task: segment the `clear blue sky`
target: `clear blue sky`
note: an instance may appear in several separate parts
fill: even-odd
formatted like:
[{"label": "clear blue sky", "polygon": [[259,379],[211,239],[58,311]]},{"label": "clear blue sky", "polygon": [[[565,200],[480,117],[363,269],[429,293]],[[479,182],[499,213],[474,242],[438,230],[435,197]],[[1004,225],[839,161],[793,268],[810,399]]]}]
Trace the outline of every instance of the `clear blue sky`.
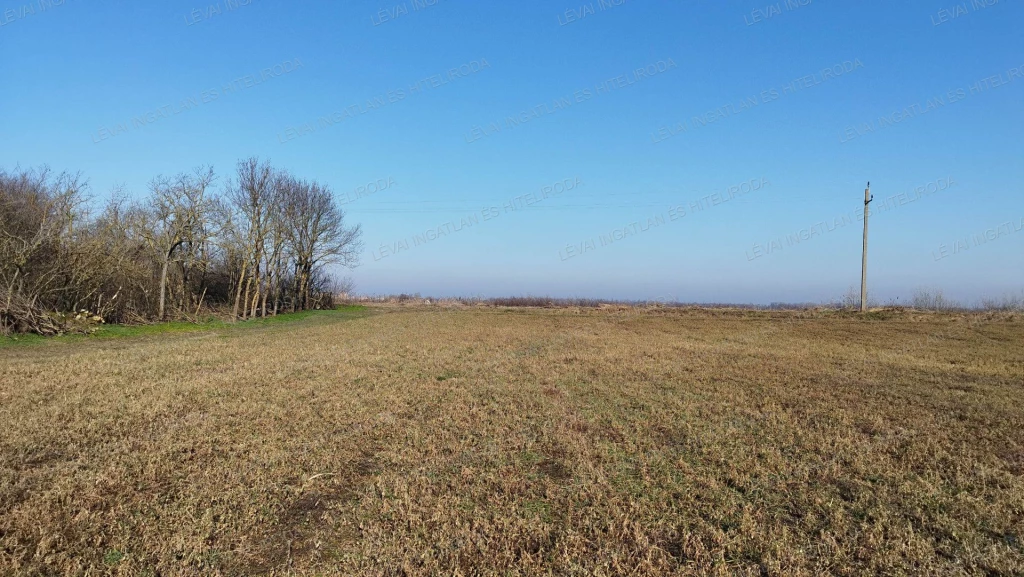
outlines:
[{"label": "clear blue sky", "polygon": [[[363,224],[366,245],[361,266],[351,272],[360,292],[438,295],[535,295],[754,302],[828,300],[859,284],[862,192],[868,179],[877,203],[904,193],[871,217],[869,281],[876,299],[907,298],[919,286],[943,288],[948,296],[968,300],[1024,289],[1024,3],[1004,0],[987,7],[930,0],[780,2],[720,0],[592,2],[427,0],[326,2],[172,0],[149,2],[3,0],[0,30],[3,70],[0,88],[0,165],[81,170],[98,198],[120,183],[140,196],[151,178],[210,163],[224,179],[238,158],[257,154],[304,177],[326,180],[347,201],[349,220]],[[379,179],[392,184],[368,196],[356,188]],[[545,196],[540,189],[568,179],[574,187]],[[765,183],[757,190],[727,191],[753,180]]]}]

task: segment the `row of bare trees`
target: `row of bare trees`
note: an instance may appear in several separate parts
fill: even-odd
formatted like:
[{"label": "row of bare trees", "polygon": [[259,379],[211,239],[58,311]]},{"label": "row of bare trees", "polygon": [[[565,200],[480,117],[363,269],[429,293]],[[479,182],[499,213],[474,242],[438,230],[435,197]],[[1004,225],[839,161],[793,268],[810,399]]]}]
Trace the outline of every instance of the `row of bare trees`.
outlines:
[{"label": "row of bare trees", "polygon": [[338,286],[328,273],[329,266],[355,267],[361,244],[360,226],[346,226],[345,217],[327,185],[300,179],[254,157],[238,162],[235,175],[215,192],[216,176],[210,167],[152,180],[147,197],[133,200],[118,190],[103,207],[92,207],[81,175],[37,170],[0,171],[0,332],[55,334],[72,329],[79,320],[126,322],[197,317],[204,306],[241,319],[328,306]]}]

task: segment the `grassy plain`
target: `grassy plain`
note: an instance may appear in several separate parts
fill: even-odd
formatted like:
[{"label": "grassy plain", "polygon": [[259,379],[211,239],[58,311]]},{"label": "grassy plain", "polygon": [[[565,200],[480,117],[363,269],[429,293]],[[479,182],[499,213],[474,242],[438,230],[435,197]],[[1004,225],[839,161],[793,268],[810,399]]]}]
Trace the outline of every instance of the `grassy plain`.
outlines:
[{"label": "grassy plain", "polygon": [[29,575],[869,575],[1024,575],[1024,318],[1010,314],[837,313],[609,307],[603,309],[377,306],[311,315],[282,322],[57,340],[0,348],[0,574]]}]

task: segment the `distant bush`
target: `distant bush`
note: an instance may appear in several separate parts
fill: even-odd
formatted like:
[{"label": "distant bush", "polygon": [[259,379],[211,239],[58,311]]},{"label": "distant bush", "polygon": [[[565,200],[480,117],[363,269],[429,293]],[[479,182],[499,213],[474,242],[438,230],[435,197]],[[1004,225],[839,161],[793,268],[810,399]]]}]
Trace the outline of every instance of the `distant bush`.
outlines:
[{"label": "distant bush", "polygon": [[986,310],[1009,311],[1024,311],[1024,289],[1019,295],[1009,294],[999,298],[984,298],[980,300],[981,308]]},{"label": "distant bush", "polygon": [[[684,302],[672,300],[654,299],[626,300],[622,299],[567,298],[533,296],[483,297],[451,297],[443,298],[423,297],[418,293],[410,294],[362,296],[346,295],[337,302],[371,302],[447,306],[473,306],[567,308],[629,307],[639,309],[677,309],[682,308],[705,309],[735,309],[755,311],[797,311],[832,310],[853,312],[859,310],[859,295],[851,288],[843,298],[825,303],[802,303],[772,302],[768,304],[744,304],[716,302]],[[896,299],[883,303],[868,298],[868,308],[897,311],[909,308],[924,311],[1024,311],[1024,290],[1019,294],[1010,294],[994,299],[990,298],[982,299],[974,306],[968,306],[944,296],[941,290],[918,289],[910,300],[905,304]]]},{"label": "distant bush", "polygon": [[910,306],[916,309],[941,311],[948,310],[958,310],[966,308],[963,305],[956,301],[948,299],[944,296],[941,289],[937,289],[917,288],[911,298]]},{"label": "distant bush", "polygon": [[484,303],[495,306],[514,307],[586,307],[595,308],[601,305],[604,301],[595,299],[577,298],[561,298],[526,296],[518,297],[501,297],[483,300]]},{"label": "distant bush", "polygon": [[[1017,294],[1010,293],[998,298],[983,297],[975,304],[971,305],[946,297],[941,289],[920,287],[915,289],[911,297],[906,301],[901,302],[898,297],[890,300],[884,305],[875,300],[868,298],[868,308],[902,309],[906,308],[922,311],[961,312],[980,311],[1024,311],[1024,290]],[[859,309],[859,294],[851,287],[841,299],[832,301],[828,307],[844,310],[854,310]]]},{"label": "distant bush", "polygon": [[[576,307],[581,308],[596,308],[604,306],[632,307],[637,308],[687,308],[763,310],[808,310],[822,307],[822,305],[810,303],[794,303],[774,302],[768,305],[709,302],[683,302],[658,299],[651,300],[647,299],[634,300],[620,299],[570,298],[530,296],[488,297],[451,297],[443,298],[423,297],[418,293],[412,295],[402,293],[397,295],[367,295],[357,296],[349,294],[339,297],[338,302],[371,302],[451,306],[482,306],[560,308]],[[825,305],[827,309],[833,305]]]}]

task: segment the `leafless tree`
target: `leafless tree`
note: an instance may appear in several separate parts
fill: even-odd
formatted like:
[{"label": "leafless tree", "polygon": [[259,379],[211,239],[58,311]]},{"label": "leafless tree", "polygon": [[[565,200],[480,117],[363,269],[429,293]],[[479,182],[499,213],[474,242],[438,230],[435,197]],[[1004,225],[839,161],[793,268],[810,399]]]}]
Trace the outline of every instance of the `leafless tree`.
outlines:
[{"label": "leafless tree", "polygon": [[32,330],[46,334],[61,332],[61,321],[44,314],[47,310],[74,302],[76,296],[73,281],[76,271],[68,264],[72,261],[74,222],[80,217],[85,185],[79,175],[63,173],[54,177],[46,167],[38,171],[0,172],[0,292],[0,330]]},{"label": "leafless tree", "polygon": [[294,297],[297,307],[301,309],[309,308],[311,285],[315,273],[328,265],[352,267],[358,263],[358,254],[362,247],[360,225],[346,227],[344,221],[345,214],[335,202],[330,188],[315,181],[311,182],[291,178],[284,187],[283,216],[287,223],[288,241],[294,261]]},{"label": "leafless tree", "polygon": [[[275,208],[275,174],[269,163],[253,157],[237,163],[237,182],[229,183],[226,193],[229,202],[238,215],[237,224],[238,238],[242,243],[242,269],[237,287],[233,312],[234,319],[238,317],[240,303],[242,307],[241,314],[243,319],[254,314],[261,290],[261,267],[265,254],[265,246]],[[242,300],[243,284],[245,300]]]},{"label": "leafless tree", "polygon": [[271,314],[276,316],[281,305],[283,287],[285,279],[287,265],[290,259],[290,254],[288,250],[288,223],[283,208],[288,197],[291,178],[287,173],[280,172],[275,176],[273,202],[273,212],[269,226],[269,236],[267,246],[267,260],[268,290],[264,295],[263,310],[262,315],[267,316],[267,295],[271,300]]},{"label": "leafless tree", "polygon": [[141,227],[142,234],[147,240],[159,259],[158,319],[164,319],[168,272],[171,262],[180,262],[186,267],[193,265],[209,239],[209,219],[212,205],[206,194],[215,177],[212,168],[196,168],[192,174],[182,173],[172,179],[157,177],[150,185],[151,193],[148,210],[144,214],[148,220]]}]

